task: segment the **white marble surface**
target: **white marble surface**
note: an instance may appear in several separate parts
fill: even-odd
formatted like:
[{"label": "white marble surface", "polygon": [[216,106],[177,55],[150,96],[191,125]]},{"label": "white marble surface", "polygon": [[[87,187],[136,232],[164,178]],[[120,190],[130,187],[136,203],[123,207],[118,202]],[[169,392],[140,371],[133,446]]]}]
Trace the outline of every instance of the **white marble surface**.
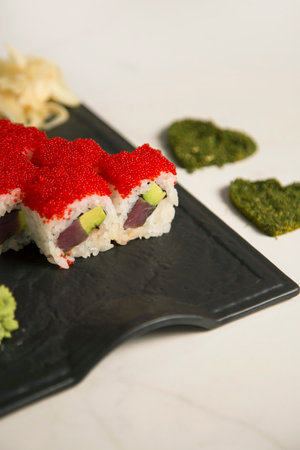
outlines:
[{"label": "white marble surface", "polygon": [[[221,125],[244,130],[253,135],[259,143],[259,152],[247,160],[218,169],[211,167],[191,174],[179,169],[179,182],[299,284],[300,280],[299,258],[300,230],[275,239],[262,235],[233,210],[223,194],[230,181],[239,176],[252,179],[276,177],[284,183],[300,180],[300,90],[299,25],[300,5],[297,0],[254,0],[250,2],[234,0],[138,1],[54,0],[50,2],[10,0],[1,3],[0,28],[1,57],[5,55],[4,44],[10,43],[26,53],[52,58],[60,65],[70,85],[85,103],[135,144],[148,142],[165,150],[162,132],[173,120],[188,117],[212,118]],[[11,414],[0,421],[0,450],[92,450],[96,449],[161,450],[300,450],[300,325],[300,301],[297,297],[209,332],[176,329],[158,332],[129,341],[112,352],[77,386]]]}]

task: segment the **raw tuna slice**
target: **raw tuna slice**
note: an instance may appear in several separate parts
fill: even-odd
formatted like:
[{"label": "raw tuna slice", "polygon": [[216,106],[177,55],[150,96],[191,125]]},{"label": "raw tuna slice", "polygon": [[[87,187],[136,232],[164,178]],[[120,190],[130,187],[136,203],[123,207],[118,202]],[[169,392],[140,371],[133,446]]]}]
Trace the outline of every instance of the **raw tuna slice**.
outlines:
[{"label": "raw tuna slice", "polygon": [[77,245],[81,243],[87,239],[88,235],[84,229],[82,227],[79,221],[80,220],[74,220],[71,225],[61,232],[57,240],[57,246],[63,250],[65,252],[67,252]]},{"label": "raw tuna slice", "polygon": [[124,229],[131,228],[136,228],[142,226],[150,215],[151,215],[155,208],[156,207],[151,205],[143,199],[139,198],[129,213],[126,220],[124,224]]},{"label": "raw tuna slice", "polygon": [[2,244],[5,240],[14,235],[20,231],[19,212],[19,210],[13,210],[0,218],[0,244]]}]

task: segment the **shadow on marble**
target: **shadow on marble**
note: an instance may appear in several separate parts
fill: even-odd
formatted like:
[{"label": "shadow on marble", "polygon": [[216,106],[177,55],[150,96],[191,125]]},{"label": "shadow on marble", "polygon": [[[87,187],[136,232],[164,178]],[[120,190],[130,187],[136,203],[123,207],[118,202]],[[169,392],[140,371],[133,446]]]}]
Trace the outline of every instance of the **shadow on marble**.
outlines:
[{"label": "shadow on marble", "polygon": [[143,341],[152,339],[176,336],[180,334],[187,333],[197,333],[207,331],[206,329],[195,326],[187,325],[175,325],[151,331],[146,332],[143,334],[136,336],[134,336],[126,340],[126,342],[130,342]]}]

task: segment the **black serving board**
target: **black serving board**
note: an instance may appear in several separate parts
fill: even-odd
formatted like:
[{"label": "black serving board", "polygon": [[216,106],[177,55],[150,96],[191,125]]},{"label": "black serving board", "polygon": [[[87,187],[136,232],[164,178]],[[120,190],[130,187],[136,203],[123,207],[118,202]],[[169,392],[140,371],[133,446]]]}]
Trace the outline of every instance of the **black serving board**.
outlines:
[{"label": "black serving board", "polygon": [[[79,258],[69,270],[62,270],[48,263],[33,244],[19,252],[10,251],[0,256],[0,284],[4,283],[13,291],[18,303],[17,316],[20,326],[11,339],[3,342],[0,348],[0,416],[43,397],[59,391],[80,381],[101,358],[129,336],[169,325],[190,325],[211,329],[277,302],[285,300],[297,294],[299,290],[298,286],[204,206],[178,185],[180,205],[177,209],[171,232],[159,238],[132,241],[125,246],[116,246],[109,251],[87,259]],[[81,106],[70,111],[70,120],[49,133],[50,137],[59,136],[69,139],[80,137],[93,138],[106,150],[112,153],[134,149],[129,143],[85,107]]]}]

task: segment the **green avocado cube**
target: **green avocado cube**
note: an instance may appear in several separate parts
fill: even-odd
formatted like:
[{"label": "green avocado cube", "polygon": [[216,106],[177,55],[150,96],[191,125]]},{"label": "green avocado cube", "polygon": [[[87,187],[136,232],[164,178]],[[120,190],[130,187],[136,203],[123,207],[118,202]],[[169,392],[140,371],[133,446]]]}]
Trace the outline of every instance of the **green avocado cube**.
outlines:
[{"label": "green avocado cube", "polygon": [[153,206],[157,206],[160,201],[166,196],[166,192],[163,191],[156,183],[152,182],[150,188],[146,193],[142,194],[143,199],[148,203]]},{"label": "green avocado cube", "polygon": [[79,217],[79,220],[82,227],[88,234],[95,228],[99,226],[104,220],[106,216],[106,215],[101,206],[98,206],[88,211]]},{"label": "green avocado cube", "polygon": [[27,224],[26,226],[25,214],[23,210],[19,210],[18,212],[19,224],[19,232],[23,231],[26,228]]}]

